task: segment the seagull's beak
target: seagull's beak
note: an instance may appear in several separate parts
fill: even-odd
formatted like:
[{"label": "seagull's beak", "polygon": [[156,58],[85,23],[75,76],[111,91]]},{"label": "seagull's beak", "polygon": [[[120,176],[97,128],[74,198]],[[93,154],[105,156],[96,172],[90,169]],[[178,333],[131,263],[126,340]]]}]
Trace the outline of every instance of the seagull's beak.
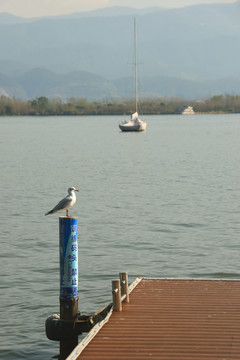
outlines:
[{"label": "seagull's beak", "polygon": [[76,189],[73,191],[77,192],[75,191],[79,192],[80,191]]}]

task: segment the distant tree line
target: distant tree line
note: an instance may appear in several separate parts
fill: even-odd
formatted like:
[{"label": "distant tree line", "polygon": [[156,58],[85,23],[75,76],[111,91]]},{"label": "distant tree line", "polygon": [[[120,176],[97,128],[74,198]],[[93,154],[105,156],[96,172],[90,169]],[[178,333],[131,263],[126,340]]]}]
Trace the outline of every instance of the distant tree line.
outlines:
[{"label": "distant tree line", "polygon": [[[0,115],[4,116],[21,115],[43,116],[56,115],[113,115],[130,114],[135,111],[135,104],[134,100],[118,101],[111,101],[91,102],[82,98],[72,98],[65,101],[58,99],[49,99],[43,96],[31,100],[25,101],[13,98],[14,99],[4,96],[0,96]],[[148,114],[173,114],[177,113],[178,109],[186,105],[193,106],[194,111],[198,113],[240,113],[240,95],[218,95],[206,100],[196,101],[187,101],[186,99],[174,98],[163,98],[145,99],[141,101],[141,113]]]}]

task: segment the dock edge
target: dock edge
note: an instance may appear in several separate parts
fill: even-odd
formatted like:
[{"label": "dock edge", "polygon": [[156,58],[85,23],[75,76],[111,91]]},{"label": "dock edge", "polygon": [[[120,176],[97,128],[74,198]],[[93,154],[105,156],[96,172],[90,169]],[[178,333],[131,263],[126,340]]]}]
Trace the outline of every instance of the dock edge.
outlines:
[{"label": "dock edge", "polygon": [[[84,349],[91,341],[97,334],[104,325],[106,323],[107,323],[111,316],[113,311],[113,305],[105,318],[100,322],[95,325],[90,331],[75,348],[71,353],[66,359],[67,360],[76,360],[77,358],[81,353]],[[133,290],[140,282],[143,278],[141,278],[137,277],[131,284],[129,287],[129,295]]]}]

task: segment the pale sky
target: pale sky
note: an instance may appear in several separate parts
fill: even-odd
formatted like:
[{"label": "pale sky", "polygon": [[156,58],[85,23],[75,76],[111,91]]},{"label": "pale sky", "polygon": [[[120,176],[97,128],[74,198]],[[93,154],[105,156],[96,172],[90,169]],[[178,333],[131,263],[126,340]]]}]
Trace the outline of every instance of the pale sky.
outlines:
[{"label": "pale sky", "polygon": [[227,3],[234,2],[237,0],[0,0],[0,12],[7,12],[17,16],[26,17],[35,17],[68,14],[76,12],[81,12],[114,6],[126,6],[140,9],[141,8],[155,6],[171,8],[181,7],[201,3],[208,4],[216,2]]}]

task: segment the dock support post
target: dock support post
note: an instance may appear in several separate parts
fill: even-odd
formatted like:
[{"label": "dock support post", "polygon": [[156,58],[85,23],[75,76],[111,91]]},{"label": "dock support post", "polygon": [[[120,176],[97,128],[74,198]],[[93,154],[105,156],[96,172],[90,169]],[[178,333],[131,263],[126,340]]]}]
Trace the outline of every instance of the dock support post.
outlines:
[{"label": "dock support post", "polygon": [[121,294],[126,296],[124,300],[128,303],[129,303],[129,294],[128,277],[128,273],[126,272],[122,273],[119,273],[121,285]]},{"label": "dock support post", "polygon": [[[78,313],[78,227],[77,218],[62,216],[64,217],[59,217],[59,240],[60,262],[60,319],[67,322],[71,322],[76,321]],[[77,335],[60,341],[60,360],[64,360],[78,344],[78,337]]]},{"label": "dock support post", "polygon": [[120,280],[112,280],[112,288],[113,306],[113,311],[122,311],[121,294]]}]

